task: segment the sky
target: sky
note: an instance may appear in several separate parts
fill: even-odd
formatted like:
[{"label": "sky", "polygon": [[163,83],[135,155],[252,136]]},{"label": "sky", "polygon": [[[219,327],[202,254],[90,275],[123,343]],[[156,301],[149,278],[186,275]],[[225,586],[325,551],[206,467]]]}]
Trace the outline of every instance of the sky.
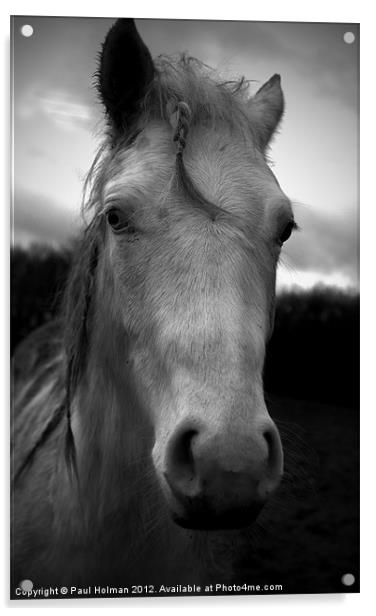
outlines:
[{"label": "sky", "polygon": [[[153,55],[187,52],[217,69],[222,76],[229,78],[244,76],[251,81],[251,95],[274,73],[280,73],[286,102],[286,113],[270,150],[271,166],[283,190],[294,204],[295,217],[300,229],[289,241],[283,251],[277,277],[278,288],[294,286],[309,288],[318,283],[358,288],[358,132],[359,30],[355,24],[192,21],[166,20],[135,20],[139,31]],[[103,124],[103,111],[96,94],[93,77],[101,44],[113,20],[106,18],[58,18],[29,16],[13,18],[12,30],[13,86],[13,237],[16,244],[27,245],[37,241],[60,245],[77,232],[83,181],[100,141]],[[26,24],[33,26],[33,36],[24,37],[21,28]]]}]

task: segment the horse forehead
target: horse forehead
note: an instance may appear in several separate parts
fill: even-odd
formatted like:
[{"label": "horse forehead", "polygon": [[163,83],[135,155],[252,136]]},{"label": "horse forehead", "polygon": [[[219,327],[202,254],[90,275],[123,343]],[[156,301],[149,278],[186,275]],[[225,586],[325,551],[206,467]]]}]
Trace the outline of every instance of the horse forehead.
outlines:
[{"label": "horse forehead", "polygon": [[104,198],[111,198],[112,194],[120,192],[136,190],[146,190],[151,187],[156,188],[155,181],[159,179],[161,186],[172,173],[174,164],[174,147],[172,139],[165,127],[153,125],[146,128],[136,140],[132,147],[126,147],[118,152],[111,166],[111,171],[105,180],[104,193]]},{"label": "horse forehead", "polygon": [[[254,215],[262,213],[266,201],[273,197],[278,200],[279,187],[263,157],[255,148],[250,136],[240,135],[233,135],[227,130],[217,130],[198,126],[189,134],[184,155],[185,164],[192,178],[204,195],[211,201],[225,208],[235,209],[252,206]],[[105,182],[104,191],[105,200],[117,196],[138,193],[164,193],[166,186],[170,185],[174,173],[176,150],[172,133],[167,125],[155,123],[145,128],[132,147],[119,152],[112,166],[112,172]]]},{"label": "horse forehead", "polygon": [[193,139],[188,143],[185,155],[186,166],[190,175],[201,192],[210,200],[226,210],[241,214],[248,212],[254,216],[262,216],[270,201],[277,203],[285,197],[278,184],[263,155],[255,147],[250,135],[231,134],[230,132],[201,131],[198,129]]}]

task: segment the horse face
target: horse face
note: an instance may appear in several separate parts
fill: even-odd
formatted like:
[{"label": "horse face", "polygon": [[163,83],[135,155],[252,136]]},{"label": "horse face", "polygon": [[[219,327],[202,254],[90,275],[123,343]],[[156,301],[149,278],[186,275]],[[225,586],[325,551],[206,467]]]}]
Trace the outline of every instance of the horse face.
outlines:
[{"label": "horse face", "polygon": [[181,525],[194,528],[232,528],[250,524],[268,497],[278,486],[283,471],[283,453],[278,432],[266,409],[263,395],[262,376],[266,340],[272,329],[276,266],[281,244],[291,230],[292,220],[291,207],[266,163],[262,152],[273,131],[267,125],[274,113],[274,127],[281,114],[278,103],[281,99],[279,80],[265,85],[247,110],[254,131],[247,136],[235,132],[225,125],[195,127],[184,151],[185,164],[193,183],[206,198],[222,210],[214,220],[175,183],[175,147],[168,124],[161,120],[151,121],[125,151],[119,150],[111,162],[113,172],[103,188],[103,209],[107,222],[103,275],[111,281],[112,294],[110,311],[127,340],[126,351],[122,360],[126,374],[131,375],[137,395],[154,428],[153,464],[173,518]]},{"label": "horse face", "polygon": [[193,206],[171,182],[174,172],[174,153],[168,128],[157,124],[147,128],[134,146],[117,160],[117,173],[105,186],[104,207],[107,219],[106,242],[106,278],[112,279],[114,291],[112,309],[128,340],[125,362],[155,429],[154,466],[175,519],[184,525],[198,527],[234,526],[248,523],[278,484],[282,473],[282,451],[277,429],[268,414],[263,398],[262,375],[266,340],[272,329],[275,276],[281,236],[292,219],[290,205],[261,156],[249,143],[210,131],[198,130],[186,152],[187,167],[195,185],[224,211],[214,222],[199,208]]}]

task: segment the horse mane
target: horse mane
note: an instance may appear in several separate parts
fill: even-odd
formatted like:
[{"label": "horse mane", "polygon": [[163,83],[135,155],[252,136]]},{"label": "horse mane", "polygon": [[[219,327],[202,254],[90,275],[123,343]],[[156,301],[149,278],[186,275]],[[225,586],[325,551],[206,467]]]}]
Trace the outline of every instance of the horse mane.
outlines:
[{"label": "horse mane", "polygon": [[163,120],[168,120],[171,102],[176,104],[180,101],[184,101],[189,107],[192,115],[192,123],[201,126],[206,123],[214,128],[226,124],[233,129],[241,131],[247,127],[249,131],[249,118],[246,112],[246,103],[248,99],[249,82],[243,76],[238,80],[221,81],[216,71],[202,62],[185,54],[181,54],[177,59],[162,55],[156,59],[156,76],[145,97],[143,104],[143,112]]},{"label": "horse mane", "polygon": [[[183,54],[175,58],[160,55],[155,62],[155,76],[141,103],[139,118],[120,135],[112,132],[110,125],[85,179],[81,209],[84,221],[88,213],[92,215],[90,223],[86,223],[81,240],[77,243],[73,265],[64,294],[63,307],[63,343],[65,352],[67,437],[66,442],[66,456],[70,469],[75,466],[74,442],[71,426],[71,402],[85,368],[90,342],[90,313],[95,282],[95,273],[99,252],[98,238],[103,221],[101,203],[104,185],[116,167],[118,154],[130,148],[139,135],[151,120],[170,121],[171,114],[178,108],[179,103],[184,102],[190,111],[189,130],[205,125],[215,129],[223,125],[243,136],[252,130],[246,110],[249,82],[243,77],[236,81],[221,81],[214,70],[195,58]],[[198,204],[213,217],[221,209],[207,200],[194,185],[185,168],[181,149],[177,152],[175,172],[178,185],[191,202]]]}]

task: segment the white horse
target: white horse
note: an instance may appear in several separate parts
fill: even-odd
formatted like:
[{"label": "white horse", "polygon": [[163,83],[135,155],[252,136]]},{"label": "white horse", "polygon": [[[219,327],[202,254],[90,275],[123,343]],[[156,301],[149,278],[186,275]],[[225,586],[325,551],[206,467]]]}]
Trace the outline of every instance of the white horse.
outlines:
[{"label": "white horse", "polygon": [[17,351],[14,370],[14,475],[12,547],[13,587],[26,577],[36,585],[198,583],[229,578],[233,556],[229,546],[245,533],[280,483],[283,472],[283,454],[279,434],[264,402],[262,375],[266,342],[273,328],[276,267],[282,245],[295,227],[292,208],[265,160],[265,151],[284,111],[279,75],[275,75],[250,99],[245,81],[221,83],[203,63],[182,56],[177,62],[162,57],[153,62],[131,19],[120,19],[112,27],[103,46],[97,84],[106,111],[108,132],[89,175],[90,189],[85,208],[91,217],[79,246],[67,288],[63,320],[36,332]]}]

